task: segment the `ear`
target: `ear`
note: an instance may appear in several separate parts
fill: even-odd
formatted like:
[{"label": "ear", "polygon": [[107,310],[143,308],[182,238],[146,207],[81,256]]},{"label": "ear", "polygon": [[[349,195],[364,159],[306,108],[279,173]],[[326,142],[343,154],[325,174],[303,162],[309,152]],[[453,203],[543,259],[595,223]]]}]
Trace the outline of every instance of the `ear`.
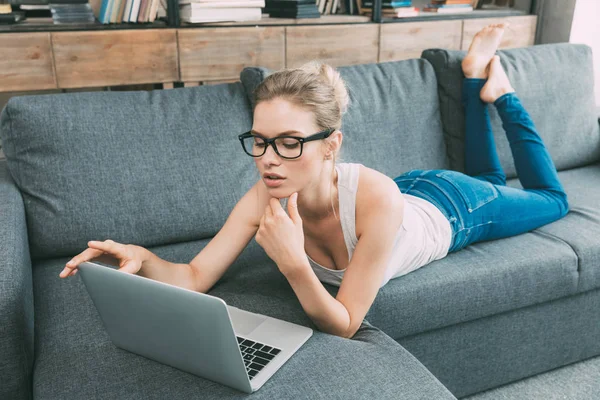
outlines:
[{"label": "ear", "polygon": [[331,159],[333,154],[334,153],[338,153],[342,143],[343,139],[343,135],[341,131],[335,130],[329,137],[326,146],[325,159]]},{"label": "ear", "polygon": [[338,153],[340,149],[343,141],[343,135],[341,131],[340,130],[336,130],[330,137],[332,137],[331,146],[331,151]]}]

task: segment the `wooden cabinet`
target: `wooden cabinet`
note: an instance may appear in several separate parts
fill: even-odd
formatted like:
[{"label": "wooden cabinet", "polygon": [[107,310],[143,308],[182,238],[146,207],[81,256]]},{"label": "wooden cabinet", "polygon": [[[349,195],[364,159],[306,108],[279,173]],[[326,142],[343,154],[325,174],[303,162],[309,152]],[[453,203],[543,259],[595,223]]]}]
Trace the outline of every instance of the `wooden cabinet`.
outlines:
[{"label": "wooden cabinet", "polygon": [[279,69],[285,67],[285,27],[231,27],[221,27],[217,28],[193,29],[179,29],[178,34],[180,69],[180,80],[184,82],[195,81],[234,79],[239,79],[240,72],[247,66],[261,66],[272,69]]},{"label": "wooden cabinet", "polygon": [[496,24],[507,21],[510,25],[506,28],[499,47],[501,49],[534,46],[537,17],[533,16],[526,16],[499,18],[473,19],[464,20],[462,44],[461,49],[467,51],[475,34],[484,27],[489,24]]},{"label": "wooden cabinet", "polygon": [[386,24],[381,24],[381,35],[379,51],[379,62],[392,61],[414,58],[419,58],[423,50],[430,48],[442,48],[456,50],[461,50],[461,43],[463,24],[463,20],[451,20],[449,21],[437,21],[417,22]]},{"label": "wooden cabinet", "polygon": [[506,21],[510,23],[501,42],[500,48],[510,48],[534,45],[537,17],[530,15],[489,18],[450,19],[427,21],[373,23],[365,16],[332,15],[317,19],[265,19],[252,26],[248,23],[221,23],[210,26],[176,28],[24,33],[0,33],[0,92],[65,88],[85,88],[152,83],[162,83],[167,87],[173,87],[173,82],[184,82],[185,86],[238,80],[240,72],[247,66],[262,66],[274,70],[297,67],[311,60],[317,60],[338,66],[401,60],[420,57],[422,51],[428,48],[467,49],[475,33],[485,25]]},{"label": "wooden cabinet", "polygon": [[0,92],[52,89],[57,88],[52,57],[52,50],[50,33],[9,33],[0,35]]},{"label": "wooden cabinet", "polygon": [[353,24],[314,26],[286,26],[286,68],[293,68],[298,67],[311,60],[316,60],[327,63],[335,67],[339,66],[360,64],[377,62],[379,42],[379,24]]},{"label": "wooden cabinet", "polygon": [[171,82],[179,80],[176,30],[170,29],[153,30],[149,29],[132,32],[124,30],[120,31],[104,31],[60,32],[52,33],[52,39],[58,84],[60,88],[88,87],[159,82]]}]

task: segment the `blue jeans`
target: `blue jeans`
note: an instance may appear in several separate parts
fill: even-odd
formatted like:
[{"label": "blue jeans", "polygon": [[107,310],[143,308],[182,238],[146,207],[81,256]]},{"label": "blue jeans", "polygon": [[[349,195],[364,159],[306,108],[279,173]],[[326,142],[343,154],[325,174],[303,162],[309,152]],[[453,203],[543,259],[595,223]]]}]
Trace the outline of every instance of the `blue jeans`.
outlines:
[{"label": "blue jeans", "polygon": [[449,252],[457,251],[472,243],[507,237],[530,231],[563,217],[569,210],[566,194],[560,182],[553,162],[529,115],[514,92],[505,94],[494,102],[510,145],[517,174],[523,189],[506,187],[506,178],[500,164],[496,151],[487,104],[480,99],[480,91],[487,80],[481,79],[463,79],[462,101],[465,111],[466,126],[465,139],[465,173],[449,170],[412,170],[393,179],[401,191],[430,201],[443,213],[450,222],[453,234]]}]

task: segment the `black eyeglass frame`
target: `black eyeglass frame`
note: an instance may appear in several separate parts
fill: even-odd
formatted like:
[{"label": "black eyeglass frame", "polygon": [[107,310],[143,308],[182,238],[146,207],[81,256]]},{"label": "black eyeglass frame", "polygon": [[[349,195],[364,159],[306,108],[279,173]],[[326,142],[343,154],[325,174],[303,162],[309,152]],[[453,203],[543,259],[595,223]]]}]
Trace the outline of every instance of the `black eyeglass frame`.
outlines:
[{"label": "black eyeglass frame", "polygon": [[[273,138],[269,139],[262,136],[253,134],[249,131],[238,135],[238,139],[239,139],[244,152],[252,157],[260,157],[264,155],[269,145],[271,145],[276,153],[276,154],[285,159],[294,159],[298,158],[302,155],[303,151],[303,143],[316,140],[324,139],[330,136],[335,130],[335,128],[329,128],[322,131],[316,133],[312,135],[306,137],[288,136],[280,136]],[[295,157],[287,157],[280,154],[274,141],[282,138],[290,138],[297,139],[300,143],[300,154]],[[259,155],[254,155],[249,153],[246,149],[243,142],[244,139],[250,137],[258,137],[264,140],[266,144],[264,147],[263,153]]]}]

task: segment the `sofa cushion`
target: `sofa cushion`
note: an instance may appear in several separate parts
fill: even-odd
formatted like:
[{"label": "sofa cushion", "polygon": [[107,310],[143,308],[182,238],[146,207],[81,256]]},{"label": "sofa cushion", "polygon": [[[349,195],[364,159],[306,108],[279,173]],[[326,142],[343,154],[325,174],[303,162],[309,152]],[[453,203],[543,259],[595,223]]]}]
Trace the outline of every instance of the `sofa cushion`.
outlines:
[{"label": "sofa cushion", "polygon": [[103,240],[109,238],[119,242],[148,246],[212,237],[221,228],[236,202],[259,178],[252,159],[243,153],[236,135],[251,128],[251,112],[242,83],[234,83],[167,90],[120,92],[90,92],[12,97],[2,112],[0,130],[10,172],[24,197],[32,259],[76,254],[86,248],[88,240]]},{"label": "sofa cushion", "polygon": [[[598,239],[600,235],[600,211],[597,206],[600,202],[600,165],[596,164],[588,166],[559,172],[559,176],[568,196],[570,211],[564,218],[537,229],[538,232],[551,236],[569,245],[577,255],[579,276],[578,291],[583,292],[594,289],[600,288],[600,243]],[[518,179],[507,181],[508,185],[515,187],[522,187]]]},{"label": "sofa cushion", "polygon": [[[33,392],[35,399],[71,399],[94,398],[143,399],[179,398],[183,399],[232,398],[245,398],[249,396],[225,386],[176,369],[118,348],[112,343],[79,275],[61,281],[57,276],[65,260],[55,259],[40,261],[34,270],[36,317],[36,358]],[[456,399],[453,395],[407,351],[378,329],[364,322],[352,340],[316,331],[296,354],[288,360],[252,398],[261,399],[300,398],[323,399],[372,398],[383,399]],[[252,242],[209,293],[225,300],[228,304],[254,312],[262,313],[314,328],[291,289],[275,265],[256,243]],[[203,240],[150,249],[161,257],[176,262],[186,262],[208,243]]]},{"label": "sofa cushion", "polygon": [[[539,133],[546,145],[558,170],[567,169],[592,163],[600,158],[600,133],[595,105],[593,64],[591,48],[585,45],[561,43],[498,51],[503,66],[518,96],[534,122]],[[464,171],[464,134],[465,128],[464,109],[461,104],[461,88],[463,77],[461,62],[467,52],[430,49],[423,52],[422,56],[433,64],[437,77],[443,126],[447,142],[451,168],[455,170]],[[490,116],[501,164],[508,178],[516,176],[512,155],[497,112],[493,105],[489,105]]]},{"label": "sofa cushion", "polygon": [[537,231],[511,237],[472,244],[459,251],[448,254],[445,258],[434,261],[408,274],[389,281],[379,292],[365,319],[397,340],[404,337],[556,299],[576,293],[578,284],[578,258],[570,246],[561,240]]},{"label": "sofa cushion", "polygon": [[[430,63],[421,59],[337,67],[347,86],[350,98],[349,111],[342,117],[342,130],[344,137],[339,161],[358,162],[375,169],[393,178],[408,170],[416,168],[447,168],[448,164],[440,117],[436,78]],[[240,77],[251,97],[255,88],[271,71],[264,68],[245,68]]]}]

